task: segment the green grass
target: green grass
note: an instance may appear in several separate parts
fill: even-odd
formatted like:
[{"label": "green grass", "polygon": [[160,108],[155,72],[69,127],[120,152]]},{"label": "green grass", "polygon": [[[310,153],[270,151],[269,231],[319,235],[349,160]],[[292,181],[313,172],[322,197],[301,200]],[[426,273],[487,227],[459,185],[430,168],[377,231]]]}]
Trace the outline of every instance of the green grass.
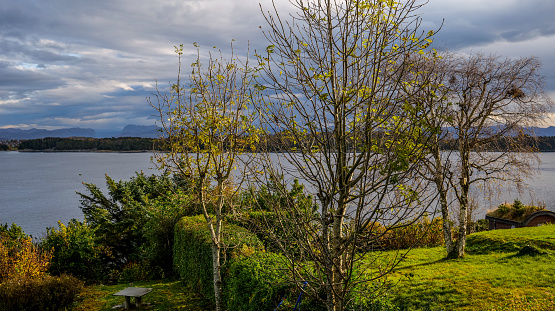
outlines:
[{"label": "green grass", "polygon": [[[555,226],[542,226],[543,227],[490,231],[469,235],[468,246],[471,251],[463,258],[452,260],[445,260],[446,251],[441,247],[412,250],[395,270],[391,277],[391,281],[399,283],[391,290],[397,301],[402,301],[409,310],[424,310],[428,305],[433,310],[492,310],[555,310],[552,294],[555,289]],[[522,255],[518,253],[521,247],[529,244],[536,246],[543,253],[538,255]]]},{"label": "green grass", "polygon": [[555,250],[555,225],[545,225],[538,227],[531,227],[508,230],[495,230],[476,233],[468,236],[467,243],[467,249],[469,253],[477,254],[481,253],[485,254],[493,252],[514,252],[519,250],[524,246],[529,244],[542,249],[551,250]]},{"label": "green grass", "polygon": [[[127,287],[131,286],[153,288],[153,291],[142,298],[144,305],[140,310],[174,310],[197,311],[206,311],[210,310],[205,301],[187,288],[184,284],[179,281],[171,280],[160,280],[162,281],[142,282],[138,282],[130,284],[122,284],[107,286],[103,285],[87,286],[77,302],[76,306],[73,310],[86,311],[101,311],[111,311],[113,306],[123,303],[124,298],[119,296],[113,296],[113,294]],[[115,309],[119,311],[124,309]]]},{"label": "green grass", "polygon": [[[524,228],[483,232],[470,235],[467,241],[468,254],[463,258],[452,260],[446,260],[444,247],[426,248],[412,250],[389,277],[389,281],[397,285],[390,291],[394,301],[403,303],[408,310],[517,311],[555,311],[555,304],[553,296],[555,292],[555,225],[532,228]],[[173,310],[204,311],[211,310],[201,298],[190,291],[181,282],[165,280],[154,282],[136,282],[132,286],[151,287],[155,290],[143,298],[143,302],[150,303],[144,310]],[[75,310],[111,310],[112,306],[122,303],[124,298],[111,295],[130,284],[121,284],[110,286],[87,286]],[[527,245],[532,245],[542,252],[538,255],[520,255],[518,250]]]}]

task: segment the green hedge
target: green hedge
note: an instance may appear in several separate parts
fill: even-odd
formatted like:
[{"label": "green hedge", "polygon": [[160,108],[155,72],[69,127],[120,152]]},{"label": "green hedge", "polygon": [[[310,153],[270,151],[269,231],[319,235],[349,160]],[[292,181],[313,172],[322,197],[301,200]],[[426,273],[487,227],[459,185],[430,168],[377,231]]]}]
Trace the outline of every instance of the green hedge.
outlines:
[{"label": "green hedge", "polygon": [[248,211],[244,213],[238,218],[230,218],[228,221],[245,228],[252,232],[254,232],[264,245],[266,250],[279,253],[280,249],[271,233],[268,231],[271,230],[274,236],[281,238],[285,237],[282,226],[280,226],[279,219],[275,213],[264,211]]},{"label": "green hedge", "polygon": [[[279,310],[293,310],[300,291],[287,277],[287,270],[279,265],[285,261],[284,255],[267,252],[255,252],[247,256],[241,256],[236,258],[232,261],[228,270],[226,286],[224,290],[224,295],[228,311],[245,311],[274,310],[282,300]],[[325,310],[325,308],[311,297],[304,294],[301,305],[303,310],[311,310],[316,311]]]},{"label": "green hedge", "polygon": [[[310,212],[302,213],[296,213],[288,217],[285,213],[278,215],[274,212],[266,211],[245,211],[240,217],[230,218],[229,222],[236,224],[242,227],[246,228],[250,231],[255,233],[262,242],[267,251],[278,253],[282,253],[284,248],[289,254],[301,259],[306,251],[298,241],[307,238],[302,236],[306,230],[316,231],[319,224],[311,220],[315,218]],[[302,223],[304,219],[304,230],[299,229],[298,224]],[[310,229],[306,228],[313,227]]]},{"label": "green hedge", "polygon": [[[214,297],[213,285],[211,240],[204,216],[199,215],[191,217],[185,217],[181,219],[176,226],[175,231],[174,254],[174,267],[182,279],[186,283],[199,293],[213,301]],[[244,250],[244,246],[248,248],[262,249],[263,245],[257,237],[246,229],[235,225],[223,224],[223,238],[224,244],[229,247],[222,255],[222,263],[228,262],[242,250]],[[227,267],[225,265],[222,269],[222,277],[225,289],[226,276],[225,271]]]},{"label": "green hedge", "polygon": [[[282,298],[284,298],[278,310],[293,310],[301,290],[287,278],[288,270],[281,266],[286,260],[283,255],[269,252],[255,252],[247,256],[241,256],[234,259],[229,266],[226,286],[224,290],[224,297],[228,311],[244,311],[275,310]],[[378,286],[374,286],[370,283],[364,283],[357,286],[348,300],[349,304],[344,309],[348,311],[397,311],[401,310],[391,299],[386,292],[373,296],[382,291]],[[303,294],[300,310],[321,311],[327,310],[322,301],[318,301],[316,297]],[[321,293],[320,298],[325,300],[325,294]]]},{"label": "green hedge", "polygon": [[[286,260],[283,255],[265,251],[261,251],[262,243],[255,235],[244,228],[236,225],[226,224],[223,231],[228,233],[224,240],[231,248],[227,250],[226,255],[227,260],[222,269],[224,307],[229,311],[275,310],[283,297],[283,302],[278,310],[292,310],[301,291],[288,277],[288,271],[284,264]],[[211,239],[203,215],[191,217],[184,217],[177,225],[175,231],[174,258],[174,265],[182,279],[198,293],[213,301],[212,264]],[[381,311],[397,311],[399,310],[387,297],[375,298],[358,295],[346,309],[350,310]],[[314,297],[304,294],[302,299],[301,310],[321,311],[325,310],[323,304]]]}]

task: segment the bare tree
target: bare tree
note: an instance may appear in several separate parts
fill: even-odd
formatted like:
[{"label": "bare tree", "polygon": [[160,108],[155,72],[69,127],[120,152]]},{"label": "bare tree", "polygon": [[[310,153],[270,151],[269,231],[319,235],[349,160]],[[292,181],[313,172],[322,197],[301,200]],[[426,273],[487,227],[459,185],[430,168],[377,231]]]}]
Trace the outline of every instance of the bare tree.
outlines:
[{"label": "bare tree", "polygon": [[160,167],[190,178],[194,183],[194,192],[202,209],[212,241],[213,269],[213,280],[216,310],[223,310],[222,306],[221,253],[224,246],[222,238],[223,230],[223,204],[229,204],[237,186],[232,183],[232,175],[240,155],[246,151],[250,152],[258,138],[257,131],[252,124],[255,116],[249,108],[253,96],[251,80],[252,76],[248,66],[248,60],[242,64],[232,52],[231,60],[224,59],[220,51],[218,58],[209,53],[206,65],[202,66],[200,54],[197,46],[197,60],[191,65],[192,71],[189,77],[190,84],[185,88],[181,83],[181,57],[184,49],[182,45],[175,50],[179,57],[179,71],[177,82],[171,86],[169,93],[158,92],[156,104],[149,102],[159,114],[159,126],[166,149],[170,152],[155,154]]},{"label": "bare tree", "polygon": [[[413,100],[430,112],[422,115],[425,122],[436,130],[430,142],[430,157],[426,167],[438,190],[444,223],[444,235],[448,257],[457,258],[464,255],[469,214],[469,195],[471,188],[481,184],[486,187],[494,181],[519,182],[525,177],[537,171],[538,158],[534,151],[534,135],[526,128],[540,124],[545,117],[552,102],[544,92],[542,78],[539,74],[540,62],[535,58],[506,59],[502,61],[498,56],[477,54],[469,56],[445,53],[442,59],[436,59],[432,62],[424,61],[419,63],[421,70],[425,72],[429,82]],[[458,224],[458,234],[454,242],[451,234],[448,195],[451,191],[454,195],[456,203],[459,207]]]},{"label": "bare tree", "polygon": [[[288,260],[285,264],[294,279],[309,281],[307,291],[324,298],[327,310],[344,310],[356,290],[371,296],[371,282],[380,279],[395,266],[400,257],[378,259],[376,252],[365,257],[358,246],[376,241],[377,226],[384,225],[389,229],[398,226],[402,221],[419,217],[427,207],[418,192],[423,187],[415,177],[417,167],[424,156],[425,130],[418,121],[419,115],[402,91],[405,85],[417,82],[403,79],[404,66],[412,54],[423,53],[430,43],[434,31],[422,32],[416,12],[421,6],[412,1],[401,3],[382,0],[360,1],[350,0],[334,1],[293,0],[297,13],[287,21],[275,10],[263,13],[270,28],[264,32],[271,44],[259,58],[261,69],[258,88],[265,90],[267,95],[261,104],[262,124],[281,149],[266,162],[264,171],[273,184],[281,182],[280,176],[295,176],[307,185],[306,191],[313,195],[318,207],[315,219],[294,215],[305,215],[292,199],[283,200],[273,208],[280,221],[302,252],[290,251],[283,242],[282,249]],[[274,188],[287,198],[286,183]],[[311,261],[298,260],[299,252]]]}]

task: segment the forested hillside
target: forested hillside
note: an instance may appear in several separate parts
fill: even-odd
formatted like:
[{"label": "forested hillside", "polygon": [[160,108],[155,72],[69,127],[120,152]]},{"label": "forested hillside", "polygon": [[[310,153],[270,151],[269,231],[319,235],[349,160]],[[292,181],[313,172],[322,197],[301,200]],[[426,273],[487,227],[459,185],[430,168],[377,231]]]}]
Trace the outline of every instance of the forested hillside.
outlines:
[{"label": "forested hillside", "polygon": [[72,151],[76,150],[99,151],[134,151],[153,150],[155,147],[155,143],[156,139],[150,138],[127,137],[113,138],[54,138],[50,137],[48,138],[24,140],[19,143],[18,148],[20,150],[53,151]]},{"label": "forested hillside", "polygon": [[[150,138],[129,137],[109,138],[74,138],[58,138],[51,137],[47,138],[35,139],[16,141],[0,142],[0,151],[14,150],[33,151],[77,151],[81,150],[94,151],[128,151],[161,150],[162,146],[154,144],[158,139]],[[546,152],[555,151],[555,136],[540,136],[536,141],[529,139],[530,146],[535,146],[535,150],[542,152]],[[279,152],[283,147],[274,143],[279,140],[274,137],[267,142],[265,147],[275,152]],[[448,149],[450,144],[444,144],[442,149]],[[503,146],[503,142],[497,145]],[[452,146],[456,148],[456,143]]]}]

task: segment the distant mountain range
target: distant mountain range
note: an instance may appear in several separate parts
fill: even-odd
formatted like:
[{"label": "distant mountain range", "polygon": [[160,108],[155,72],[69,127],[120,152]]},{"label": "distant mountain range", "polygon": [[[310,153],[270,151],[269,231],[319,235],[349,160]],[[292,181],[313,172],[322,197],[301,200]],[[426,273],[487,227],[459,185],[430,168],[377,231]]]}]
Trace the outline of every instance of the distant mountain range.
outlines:
[{"label": "distant mountain range", "polygon": [[159,133],[157,130],[156,126],[128,125],[123,128],[122,132],[117,136],[120,137],[132,137],[153,138],[157,138],[159,137]]},{"label": "distant mountain range", "polygon": [[28,139],[35,139],[47,137],[95,137],[96,133],[94,129],[78,128],[69,128],[53,130],[39,129],[34,129],[36,128],[26,130],[13,128],[6,129],[0,129],[0,141],[3,141],[15,139],[19,140]]},{"label": "distant mountain range", "polygon": [[555,136],[555,126],[550,126],[546,128],[541,128],[535,127],[531,128],[536,134],[538,136]]},{"label": "distant mountain range", "polygon": [[[14,128],[9,128],[7,129],[0,129],[0,141],[3,141],[15,139],[19,140],[43,138],[48,137],[97,137],[95,129],[81,128],[68,128],[55,130],[37,129],[30,129],[26,130]],[[120,133],[106,134],[100,136],[103,137],[131,137],[154,138],[159,138],[159,133],[154,125],[150,126],[138,125],[126,125]],[[555,126],[550,126],[546,128],[535,127],[531,128],[536,134],[538,136],[555,136]]]},{"label": "distant mountain range", "polygon": [[67,128],[54,130],[38,129],[22,129],[14,128],[0,129],[0,141],[15,140],[38,139],[48,137],[60,137],[64,138],[71,137],[97,137],[97,138],[106,137],[132,137],[155,138],[159,137],[155,126],[127,125],[123,129],[119,134],[117,132],[107,133],[98,137],[96,131],[94,129],[84,128]]}]

